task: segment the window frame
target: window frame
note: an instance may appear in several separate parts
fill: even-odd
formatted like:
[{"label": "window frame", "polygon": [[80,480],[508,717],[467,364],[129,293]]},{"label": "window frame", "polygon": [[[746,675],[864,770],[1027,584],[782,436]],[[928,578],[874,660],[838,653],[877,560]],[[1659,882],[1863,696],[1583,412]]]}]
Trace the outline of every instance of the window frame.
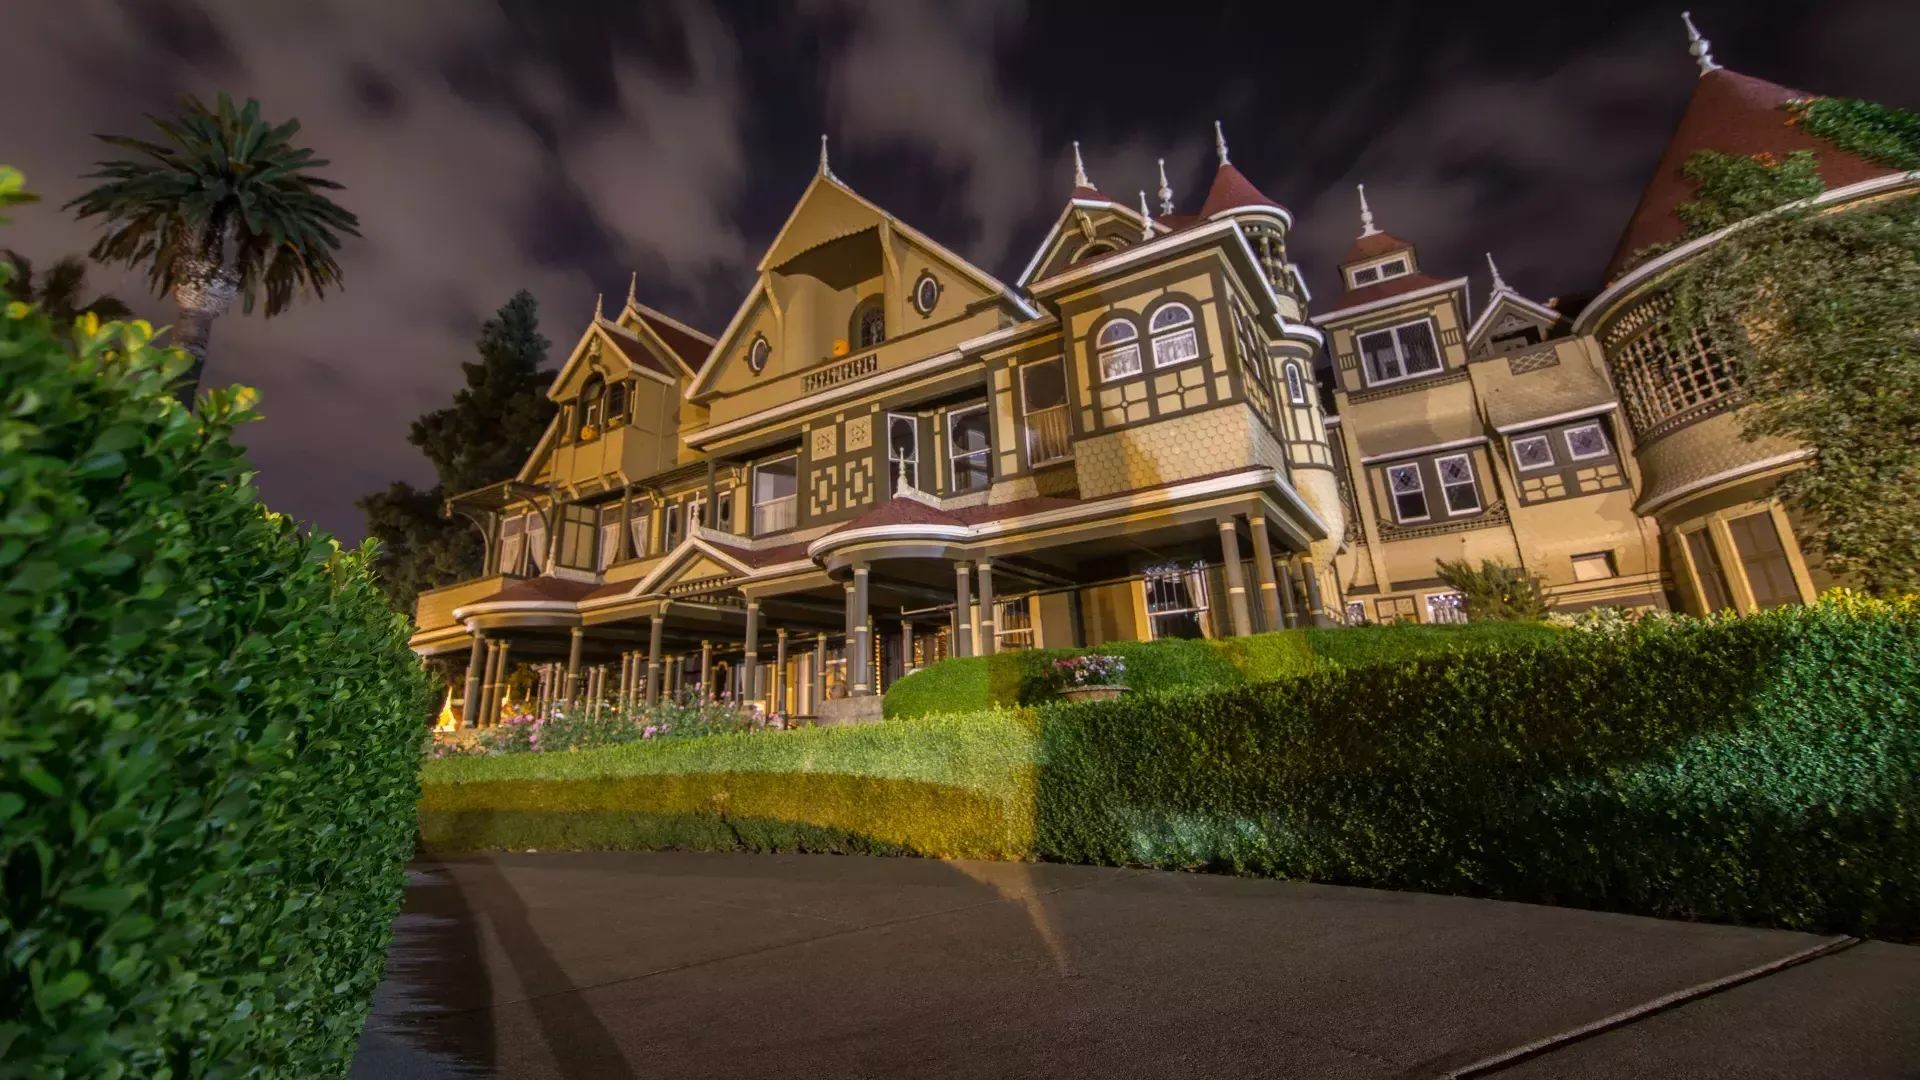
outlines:
[{"label": "window frame", "polygon": [[[799,455],[797,451],[754,462],[748,495],[752,510],[753,535],[757,536],[774,534],[788,531],[797,526],[798,466]],[[768,466],[789,461],[793,463],[793,492],[762,500],[759,479]],[[763,513],[762,508],[791,500],[794,506],[794,524],[784,529],[762,530],[761,523]]]},{"label": "window frame", "polygon": [[[1070,396],[1063,359],[1053,358],[1023,365],[1019,370],[1021,417],[1028,466],[1035,468],[1073,459],[1073,455],[1070,423],[1068,411]],[[1067,423],[1068,431],[1063,452],[1055,457],[1042,459],[1035,455],[1033,416],[1058,412]],[[1033,370],[1053,364],[1061,380],[1061,399],[1059,405],[1033,409],[1027,384],[1027,377]]]},{"label": "window frame", "polygon": [[[1424,489],[1424,471],[1417,460],[1409,463],[1389,464],[1383,470],[1387,480],[1388,495],[1393,505],[1395,522],[1402,525],[1426,522],[1433,520],[1432,506]],[[1399,499],[1404,495],[1419,495],[1424,511],[1423,515],[1416,517],[1403,516]],[[1395,490],[1394,469],[1411,469],[1416,483],[1415,489],[1405,492]]]},{"label": "window frame", "polygon": [[[920,435],[918,415],[906,413],[887,413],[885,427],[885,452],[888,463],[890,494],[897,494],[899,487],[899,478],[895,473],[895,466],[912,465],[912,478],[909,485],[917,490],[925,490],[920,481],[919,466]],[[904,422],[913,433],[912,456],[907,458],[896,458],[892,435],[896,421]],[[904,474],[906,469],[902,468],[899,473]]]},{"label": "window frame", "polygon": [[[1425,594],[1423,606],[1426,616],[1425,622],[1430,625],[1466,625],[1469,621],[1465,611],[1465,595],[1457,590],[1450,590]],[[1458,613],[1458,619],[1440,619],[1435,617],[1436,609],[1443,607]],[[1451,601],[1451,603],[1437,604],[1436,601]]]},{"label": "window frame", "polygon": [[[1200,361],[1203,354],[1198,336],[1199,320],[1192,304],[1181,299],[1171,299],[1157,306],[1148,317],[1148,331],[1153,368],[1158,371]],[[1191,354],[1171,359],[1162,359],[1162,345],[1182,340],[1189,343]],[[1159,325],[1162,317],[1176,310],[1185,314],[1180,321]]]},{"label": "window frame", "polygon": [[757,375],[764,372],[770,360],[771,352],[771,344],[764,334],[758,334],[752,341],[747,352],[747,365],[751,373]]},{"label": "window frame", "polygon": [[[1601,551],[1575,554],[1570,556],[1570,564],[1574,582],[1583,582],[1609,580],[1620,576],[1614,550]],[[1597,562],[1608,571],[1603,575],[1592,577],[1581,577],[1580,567],[1584,563],[1591,564]]]},{"label": "window frame", "polygon": [[[850,316],[849,333],[850,352],[858,353],[877,348],[889,339],[883,294],[874,294],[864,298],[856,304]],[[878,315],[879,335],[872,343],[865,340],[864,330],[869,317]]]},{"label": "window frame", "polygon": [[[1442,497],[1449,517],[1485,512],[1485,505],[1478,488],[1478,480],[1470,452],[1442,456],[1434,458],[1434,471],[1442,489]],[[1455,509],[1452,499],[1452,490],[1461,487],[1470,488],[1475,503],[1471,508]],[[1451,461],[1461,461],[1468,477],[1465,481],[1448,482],[1442,467]]]},{"label": "window frame", "polygon": [[[938,279],[929,271],[923,271],[914,283],[911,302],[916,312],[925,317],[930,316],[938,305],[940,296],[944,290]],[[921,299],[922,293],[930,287],[933,291],[933,298],[922,306]]]},{"label": "window frame", "polygon": [[[1380,279],[1377,267],[1373,266],[1356,267],[1348,273],[1352,288],[1358,288],[1377,283]],[[1366,274],[1365,279],[1360,276]]]},{"label": "window frame", "polygon": [[[1598,419],[1566,428],[1562,433],[1562,439],[1568,450],[1571,461],[1583,461],[1612,456],[1614,451],[1603,424]],[[1593,453],[1583,455],[1574,450],[1573,437],[1576,432],[1583,432],[1592,429],[1599,437],[1603,448]]]},{"label": "window frame", "polygon": [[[1117,382],[1142,375],[1145,371],[1144,356],[1141,350],[1142,335],[1130,318],[1120,317],[1103,324],[1094,336],[1095,363],[1102,383]],[[1116,374],[1108,369],[1108,359],[1125,353],[1132,353],[1132,366],[1130,370]],[[1117,328],[1125,329],[1126,337],[1108,338],[1109,331]]]},{"label": "window frame", "polygon": [[1404,256],[1400,256],[1378,263],[1374,268],[1378,273],[1377,281],[1385,281],[1412,273],[1409,261]]},{"label": "window frame", "polygon": [[[950,488],[956,494],[990,490],[993,481],[992,462],[993,447],[990,414],[988,417],[986,446],[979,450],[960,452],[955,437],[956,420],[974,413],[987,413],[988,405],[985,401],[978,404],[949,411],[945,416],[947,441]],[[979,456],[986,465],[986,475],[983,483],[977,487],[960,487],[960,461]]]},{"label": "window frame", "polygon": [[[1148,618],[1149,640],[1163,640],[1158,619],[1191,616],[1205,640],[1212,636],[1210,583],[1208,579],[1210,569],[1205,563],[1197,562],[1189,566],[1174,565],[1147,569],[1142,575],[1143,599]],[[1154,590],[1156,583],[1172,582],[1185,591],[1186,606],[1155,611]]]},{"label": "window frame", "polygon": [[[1516,470],[1522,472],[1537,471],[1556,467],[1560,464],[1554,454],[1552,437],[1546,433],[1538,433],[1530,435],[1518,436],[1510,438],[1510,447]],[[1543,464],[1527,464],[1522,458],[1520,449],[1521,444],[1538,443],[1546,448],[1548,460]]]},{"label": "window frame", "polygon": [[[1360,369],[1368,388],[1383,386],[1445,373],[1447,366],[1444,348],[1441,344],[1437,324],[1431,316],[1423,316],[1416,319],[1355,333],[1354,347],[1360,361]],[[1400,337],[1401,330],[1417,325],[1426,327],[1434,348],[1435,367],[1417,372],[1410,372]],[[1363,340],[1382,334],[1389,335],[1394,345],[1395,357],[1402,374],[1389,378],[1376,378],[1370,367],[1370,361]]]},{"label": "window frame", "polygon": [[1286,383],[1289,403],[1296,406],[1304,406],[1308,404],[1304,384],[1304,378],[1300,372],[1298,364],[1289,362],[1284,365],[1284,379]]}]

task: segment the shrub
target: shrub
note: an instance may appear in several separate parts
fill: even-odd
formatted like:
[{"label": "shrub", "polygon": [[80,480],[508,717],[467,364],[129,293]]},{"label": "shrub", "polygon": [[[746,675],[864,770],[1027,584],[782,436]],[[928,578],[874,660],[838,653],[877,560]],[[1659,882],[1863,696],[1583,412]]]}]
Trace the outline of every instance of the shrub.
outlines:
[{"label": "shrub", "polygon": [[1123,685],[1125,663],[1121,658],[1109,655],[1087,654],[1054,661],[1050,669],[1055,685],[1060,688],[1101,687]]},{"label": "shrub", "polygon": [[1463,560],[1437,560],[1437,575],[1449,586],[1462,594],[1464,613],[1470,621],[1537,621],[1546,617],[1549,607],[1540,579],[1521,568],[1511,566],[1499,560],[1483,560],[1478,570]]},{"label": "shrub", "polygon": [[433,740],[429,751],[434,757],[572,751],[618,745],[636,741],[671,738],[694,738],[742,730],[750,726],[753,718],[732,703],[702,701],[697,690],[689,690],[648,705],[623,706],[603,701],[597,708],[587,702],[555,704],[542,716],[521,712],[505,716],[499,724],[478,730],[470,741]]},{"label": "shrub", "polygon": [[1843,595],[1745,618],[1648,620],[1619,633],[1547,633],[1525,643],[1449,652],[1363,669],[1325,668],[1300,679],[1206,692],[1177,692],[1042,709],[1035,850],[1044,857],[1083,862],[1219,868],[1297,878],[1810,929],[1914,935],[1920,921],[1920,602],[1882,605]]},{"label": "shrub", "polygon": [[367,571],[371,550],[347,551],[260,506],[232,429],[250,418],[250,391],[212,392],[194,417],[166,389],[187,364],[184,354],[154,349],[147,325],[80,323],[66,345],[40,313],[16,304],[0,315],[0,689],[0,935],[7,943],[0,993],[0,1050],[9,1076],[343,1076],[379,977],[413,842],[419,744],[436,697]]}]

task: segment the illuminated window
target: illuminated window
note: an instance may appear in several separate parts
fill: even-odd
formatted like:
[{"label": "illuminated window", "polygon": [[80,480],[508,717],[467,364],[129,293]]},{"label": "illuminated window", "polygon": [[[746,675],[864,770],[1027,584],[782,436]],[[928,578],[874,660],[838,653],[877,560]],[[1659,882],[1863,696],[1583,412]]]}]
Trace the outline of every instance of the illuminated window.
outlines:
[{"label": "illuminated window", "polygon": [[1408,464],[1391,467],[1387,471],[1391,494],[1394,501],[1397,521],[1403,523],[1427,520],[1430,515],[1420,470],[1417,464]]},{"label": "illuminated window", "polygon": [[1137,329],[1127,320],[1115,320],[1101,330],[1096,342],[1100,369],[1104,380],[1113,380],[1138,374],[1143,370]]},{"label": "illuminated window", "polygon": [[1152,338],[1152,349],[1156,368],[1170,366],[1199,358],[1200,354],[1192,312],[1185,304],[1170,303],[1157,310],[1152,317],[1149,327]]},{"label": "illuminated window", "polygon": [[1358,347],[1364,359],[1369,384],[1388,383],[1441,370],[1442,364],[1431,324],[1427,319],[1363,335],[1358,338]]},{"label": "illuminated window", "polygon": [[1426,599],[1427,622],[1437,624],[1464,624],[1469,621],[1465,611],[1465,597],[1459,592],[1429,594]]},{"label": "illuminated window", "polygon": [[1440,479],[1449,514],[1455,514],[1474,512],[1482,509],[1469,456],[1464,454],[1436,459],[1435,465]]}]

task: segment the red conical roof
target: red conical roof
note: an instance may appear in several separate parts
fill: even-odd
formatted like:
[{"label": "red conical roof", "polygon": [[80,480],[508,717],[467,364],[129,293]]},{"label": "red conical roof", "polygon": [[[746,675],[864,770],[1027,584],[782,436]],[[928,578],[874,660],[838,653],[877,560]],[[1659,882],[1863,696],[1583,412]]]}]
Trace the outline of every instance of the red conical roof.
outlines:
[{"label": "red conical roof", "polygon": [[1274,208],[1285,212],[1285,208],[1262,193],[1231,164],[1223,163],[1219,167],[1199,214],[1200,219],[1206,220],[1222,212],[1254,206]]},{"label": "red conical roof", "polygon": [[1894,172],[1845,151],[1797,126],[1784,104],[1814,96],[1721,68],[1705,73],[1698,79],[1694,94],[1628,224],[1606,272],[1612,280],[1633,253],[1650,245],[1674,242],[1682,237],[1686,226],[1674,212],[1678,204],[1693,197],[1696,186],[1680,174],[1688,158],[1700,148],[1743,157],[1767,152],[1782,158],[1794,150],[1813,150],[1819,156],[1819,171],[1829,190]]}]

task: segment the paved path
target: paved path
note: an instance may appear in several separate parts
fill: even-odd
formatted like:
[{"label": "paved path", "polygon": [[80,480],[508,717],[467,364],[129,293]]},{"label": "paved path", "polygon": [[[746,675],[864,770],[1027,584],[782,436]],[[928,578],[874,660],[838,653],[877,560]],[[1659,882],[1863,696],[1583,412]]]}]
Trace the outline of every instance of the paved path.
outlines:
[{"label": "paved path", "polygon": [[[387,976],[353,1071],[354,1080],[488,1076],[543,1078],[858,1078],[1179,1077],[1438,1078],[1685,992],[1822,948],[1822,937],[1485,901],[1223,877],[1066,866],[872,858],[659,852],[493,855],[417,864]],[[1920,1078],[1920,948],[1871,942],[1835,950],[1475,1075],[1518,1078]]]}]

